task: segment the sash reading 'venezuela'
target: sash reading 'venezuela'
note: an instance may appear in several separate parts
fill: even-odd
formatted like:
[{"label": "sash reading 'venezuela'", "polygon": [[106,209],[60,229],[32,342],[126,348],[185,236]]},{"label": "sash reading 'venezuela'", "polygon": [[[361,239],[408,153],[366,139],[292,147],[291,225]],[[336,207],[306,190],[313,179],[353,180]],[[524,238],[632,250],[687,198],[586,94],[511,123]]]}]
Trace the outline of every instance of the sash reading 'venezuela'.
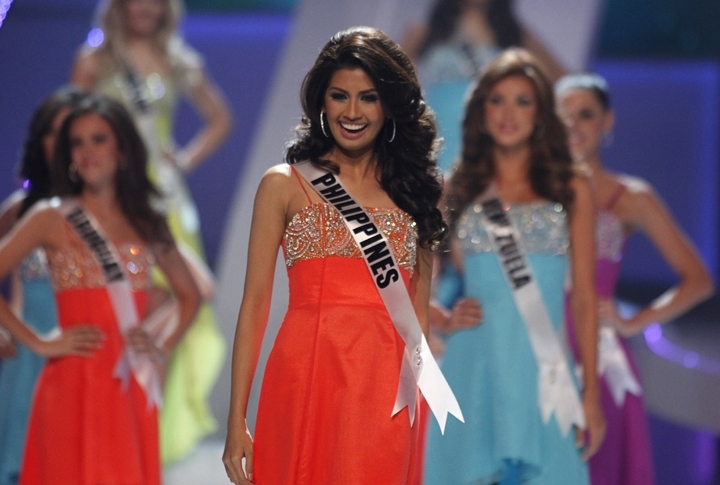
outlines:
[{"label": "sash reading 'venezuela'", "polygon": [[333,173],[319,168],[306,161],[292,165],[330,205],[338,210],[361,252],[392,321],[405,346],[397,394],[392,417],[408,405],[410,421],[414,422],[418,386],[444,433],[448,413],[464,422],[459,404],[432,355],[416,315],[409,295],[399,272],[399,266],[384,235],[366,211],[352,197]]},{"label": "sash reading 'venezuela'", "polygon": [[491,243],[510,288],[518,310],[525,324],[539,368],[538,383],[538,400],[544,422],[548,422],[554,412],[561,430],[566,436],[573,424],[583,428],[585,424],[584,414],[578,393],[573,382],[565,353],[559,337],[555,331],[538,285],[523,250],[520,234],[514,226],[494,185],[491,185],[479,199]]},{"label": "sash reading 'venezuela'", "polygon": [[[108,239],[104,237],[101,227],[93,217],[83,209],[77,201],[72,199],[53,199],[52,203],[63,215],[74,230],[96,257],[105,278],[105,285],[114,311],[120,334],[124,337],[129,330],[141,324],[135,305],[132,288],[120,262],[116,249]],[[120,379],[125,387],[128,385],[131,372],[146,394],[149,406],[155,405],[159,408],[162,404],[162,395],[159,375],[155,366],[149,356],[136,354],[126,345],[113,374]]]}]

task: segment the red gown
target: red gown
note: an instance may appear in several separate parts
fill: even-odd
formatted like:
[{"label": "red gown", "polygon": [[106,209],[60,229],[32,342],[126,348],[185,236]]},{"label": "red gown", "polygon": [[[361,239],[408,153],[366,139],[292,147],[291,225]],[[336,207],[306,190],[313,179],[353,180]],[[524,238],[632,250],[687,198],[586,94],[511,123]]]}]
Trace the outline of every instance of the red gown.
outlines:
[{"label": "red gown", "polygon": [[[66,222],[66,228],[71,244],[47,255],[56,297],[59,325],[62,330],[82,323],[98,326],[105,335],[102,348],[94,352],[92,357],[64,357],[49,360],[39,378],[33,401],[19,485],[159,485],[161,481],[159,459],[157,411],[147,403],[144,391],[131,376],[127,390],[113,373],[124,347],[110,299],[104,286],[102,273],[93,255]],[[150,266],[150,256],[147,247],[127,244],[117,248],[132,285],[138,314],[143,315],[146,309]]]},{"label": "red gown", "polygon": [[[295,216],[286,229],[283,243],[289,279],[289,308],[276,339],[265,370],[256,422],[254,462],[256,485],[401,485],[413,483],[418,422],[411,428],[407,408],[391,417],[397,392],[404,344],[396,331],[357,247],[338,212],[327,204],[312,203]],[[416,259],[416,227],[410,216],[398,209],[367,209],[388,239],[406,284],[410,288],[411,275]]]}]

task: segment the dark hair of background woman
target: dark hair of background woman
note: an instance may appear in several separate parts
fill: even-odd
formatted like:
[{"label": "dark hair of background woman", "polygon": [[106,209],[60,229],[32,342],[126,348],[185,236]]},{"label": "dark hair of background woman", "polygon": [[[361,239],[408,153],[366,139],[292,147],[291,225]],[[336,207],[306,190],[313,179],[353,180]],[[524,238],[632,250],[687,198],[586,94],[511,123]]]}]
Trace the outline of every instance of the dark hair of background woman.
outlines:
[{"label": "dark hair of background woman", "polygon": [[468,102],[463,123],[463,147],[460,161],[454,170],[447,199],[450,212],[451,228],[455,225],[464,208],[486,189],[496,174],[493,152],[493,140],[484,128],[485,103],[491,90],[498,82],[512,76],[522,76],[529,80],[534,87],[537,98],[537,120],[531,143],[530,180],[533,191],[540,197],[563,204],[567,210],[571,208],[574,195],[570,185],[572,174],[572,161],[567,146],[566,133],[563,125],[554,110],[554,97],[551,84],[542,73],[535,58],[525,50],[516,48],[505,51],[488,64],[479,79]]},{"label": "dark hair of background woman", "polygon": [[68,86],[59,89],[51,94],[42,101],[34,113],[30,123],[27,137],[24,144],[18,171],[18,176],[29,184],[26,194],[21,203],[17,218],[20,218],[34,203],[51,195],[52,190],[51,161],[46,159],[43,141],[44,137],[51,131],[53,119],[65,108],[72,109],[85,95],[82,91],[74,87]]},{"label": "dark hair of background woman", "polygon": [[[396,205],[412,216],[417,225],[420,245],[426,246],[441,240],[446,232],[446,226],[437,207],[442,191],[435,157],[436,133],[433,114],[425,104],[413,65],[399,46],[378,29],[357,27],[336,34],[323,48],[316,62],[303,81],[301,98],[304,115],[298,128],[298,138],[287,147],[286,159],[290,164],[306,160],[337,173],[340,168],[320,157],[329,153],[335,143],[334,138],[323,135],[320,125],[320,115],[326,91],[333,73],[343,68],[361,68],[372,79],[388,118],[377,138],[375,146],[380,172],[380,184]],[[396,124],[395,140],[389,142],[392,132],[392,119]]]},{"label": "dark hair of background woman", "polygon": [[81,193],[84,183],[78,176],[71,178],[69,168],[72,162],[71,151],[70,128],[77,118],[91,114],[95,114],[103,118],[110,124],[118,142],[119,149],[122,155],[115,177],[116,195],[124,214],[142,239],[150,243],[174,244],[164,216],[151,206],[151,199],[160,195],[147,176],[147,150],[127,109],[120,103],[104,96],[88,95],[67,117],[62,127],[57,141],[55,161],[53,173],[55,193],[60,196],[75,196]]},{"label": "dark hair of background woman", "polygon": [[565,76],[556,82],[555,89],[556,96],[573,89],[581,89],[590,90],[605,111],[611,110],[611,102],[608,84],[606,80],[600,75],[592,73],[579,73]]},{"label": "dark hair of background woman", "polygon": [[[457,29],[464,4],[471,0],[437,0],[429,18],[427,34],[419,49],[418,56],[420,57],[436,44],[442,43],[448,40]],[[513,10],[513,0],[487,0],[487,18],[499,47],[505,48],[522,45],[522,32]]]}]

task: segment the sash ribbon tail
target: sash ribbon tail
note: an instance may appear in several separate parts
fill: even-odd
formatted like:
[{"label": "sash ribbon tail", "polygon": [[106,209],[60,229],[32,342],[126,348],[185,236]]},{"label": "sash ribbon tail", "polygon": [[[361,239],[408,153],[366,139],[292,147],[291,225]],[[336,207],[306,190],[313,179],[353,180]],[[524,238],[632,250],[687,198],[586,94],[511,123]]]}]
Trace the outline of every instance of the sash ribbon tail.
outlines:
[{"label": "sash ribbon tail", "polygon": [[615,404],[619,407],[623,406],[626,393],[628,393],[638,396],[642,395],[642,388],[631,368],[626,355],[620,343],[616,332],[612,327],[602,326],[599,333],[599,343],[598,366],[599,374],[604,376],[613,397]]},{"label": "sash ribbon tail", "polygon": [[562,434],[566,436],[573,425],[583,429],[586,425],[581,401],[575,388],[567,362],[563,360],[551,363],[545,362],[540,364],[538,389],[539,393],[539,401],[543,420],[546,424],[554,413]]},{"label": "sash ribbon tail", "polygon": [[459,403],[431,353],[424,335],[422,335],[421,345],[412,352],[407,346],[405,348],[395,406],[392,415],[396,414],[407,405],[409,409],[411,425],[414,421],[418,386],[422,393],[431,411],[437,420],[443,435],[449,413],[455,416],[459,421],[464,422],[464,418]]}]

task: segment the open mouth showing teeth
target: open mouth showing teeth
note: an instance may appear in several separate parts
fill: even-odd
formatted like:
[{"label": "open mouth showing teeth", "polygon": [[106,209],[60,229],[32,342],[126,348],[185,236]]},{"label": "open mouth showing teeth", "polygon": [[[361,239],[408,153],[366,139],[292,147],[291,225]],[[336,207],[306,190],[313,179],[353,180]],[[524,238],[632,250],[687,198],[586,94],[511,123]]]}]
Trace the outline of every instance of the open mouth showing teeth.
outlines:
[{"label": "open mouth showing teeth", "polygon": [[351,133],[357,133],[361,131],[366,128],[367,124],[347,124],[341,123],[341,126],[347,131]]}]

